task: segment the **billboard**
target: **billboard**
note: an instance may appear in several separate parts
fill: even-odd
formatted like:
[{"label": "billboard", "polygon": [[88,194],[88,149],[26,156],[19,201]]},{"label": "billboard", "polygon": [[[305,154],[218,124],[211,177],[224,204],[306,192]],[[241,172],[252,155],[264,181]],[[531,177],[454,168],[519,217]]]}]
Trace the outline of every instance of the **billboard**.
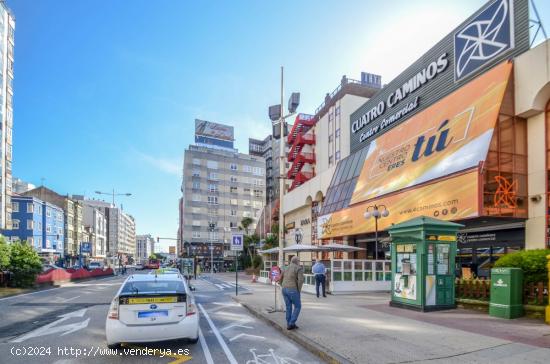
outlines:
[{"label": "billboard", "polygon": [[317,232],[320,239],[332,238],[349,235],[355,235],[375,231],[375,218],[365,219],[364,214],[368,205],[385,205],[390,212],[389,216],[378,220],[378,230],[384,230],[394,224],[420,216],[428,216],[444,220],[454,220],[475,217],[479,216],[479,196],[480,192],[479,173],[477,168],[463,174],[457,175],[422,186],[397,193],[367,202],[360,203],[346,209],[319,217],[317,221]]},{"label": "billboard", "polygon": [[355,111],[350,117],[350,149],[352,153],[366,146],[372,141],[462,86],[467,82],[505,60],[511,59],[529,49],[529,11],[528,0],[491,0],[453,31],[436,44],[415,62]]},{"label": "billboard", "polygon": [[234,130],[233,126],[226,125],[203,120],[195,119],[195,136],[202,136],[214,138],[223,140],[232,141],[234,140]]},{"label": "billboard", "polygon": [[351,200],[351,205],[394,192],[475,167],[486,158],[501,105],[513,65],[509,62],[504,62],[460,88],[415,116],[384,134],[369,144],[368,151]]},{"label": "billboard", "polygon": [[169,246],[169,254],[176,254],[176,246]]}]

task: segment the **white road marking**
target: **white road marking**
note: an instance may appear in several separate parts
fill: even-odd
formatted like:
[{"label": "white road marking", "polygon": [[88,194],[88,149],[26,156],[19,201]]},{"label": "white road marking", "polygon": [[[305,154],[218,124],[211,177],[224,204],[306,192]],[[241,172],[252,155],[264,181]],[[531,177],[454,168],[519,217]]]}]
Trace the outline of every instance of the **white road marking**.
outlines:
[{"label": "white road marking", "polygon": [[224,290],[224,286],[220,284],[214,284],[217,288],[223,291]]},{"label": "white road marking", "polygon": [[22,336],[18,338],[11,341],[12,342],[22,342],[31,338],[63,332],[60,336],[64,336],[65,335],[79,330],[87,327],[90,321],[90,317],[84,321],[76,323],[63,325],[59,326],[54,326],[71,318],[79,317],[83,317],[87,309],[82,309],[77,311],[72,312],[59,316],[61,318],[49,324],[45,325]]},{"label": "white road marking", "polygon": [[68,302],[78,298],[81,297],[80,295],[75,297],[64,299],[63,302]]},{"label": "white road marking", "polygon": [[221,284],[221,285],[226,288],[232,288],[232,286],[224,283]]},{"label": "white road marking", "polygon": [[220,333],[210,318],[208,314],[201,304],[199,302],[198,306],[206,319],[210,326],[225,354],[231,364],[238,364],[238,363],[228,347]]},{"label": "white road marking", "polygon": [[203,335],[202,331],[199,326],[199,339],[207,364],[214,364],[210,351],[208,347],[205,339]]},{"label": "white road marking", "polygon": [[253,329],[253,327],[239,324],[231,324],[229,325],[224,327],[219,330],[221,332],[234,327],[238,327],[250,329]]},{"label": "white road marking", "polygon": [[255,339],[260,339],[265,340],[265,337],[261,336],[253,335],[242,333],[228,340],[231,342],[232,342],[237,339],[243,337],[247,337]]}]

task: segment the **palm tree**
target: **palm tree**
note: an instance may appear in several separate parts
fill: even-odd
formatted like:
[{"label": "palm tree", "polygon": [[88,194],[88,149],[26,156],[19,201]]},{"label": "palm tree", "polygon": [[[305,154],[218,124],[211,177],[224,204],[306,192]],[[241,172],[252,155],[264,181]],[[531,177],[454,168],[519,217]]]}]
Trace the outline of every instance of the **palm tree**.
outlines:
[{"label": "palm tree", "polygon": [[250,225],[252,225],[254,221],[251,217],[244,217],[241,221],[241,226],[239,226],[239,230],[244,230],[246,235],[245,239],[245,243],[248,243],[246,247],[247,253],[248,256],[251,257],[250,245],[248,236],[249,236],[249,230]]}]

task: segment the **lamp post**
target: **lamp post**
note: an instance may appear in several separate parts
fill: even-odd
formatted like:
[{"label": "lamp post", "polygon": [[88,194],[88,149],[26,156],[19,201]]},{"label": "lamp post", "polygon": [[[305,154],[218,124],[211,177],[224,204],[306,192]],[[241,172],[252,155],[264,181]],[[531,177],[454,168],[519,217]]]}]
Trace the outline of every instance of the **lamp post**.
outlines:
[{"label": "lamp post", "polygon": [[115,196],[130,196],[133,194],[129,193],[115,193],[115,191],[113,188],[112,192],[107,192],[95,191],[96,194],[103,195],[108,195],[112,196],[112,200],[113,208],[115,205]]},{"label": "lamp post", "polygon": [[210,269],[210,273],[213,274],[214,258],[213,238],[213,233],[216,226],[217,225],[213,222],[210,222],[209,224],[210,236],[210,246],[211,256]]},{"label": "lamp post", "polygon": [[382,204],[378,205],[374,205],[368,206],[364,214],[365,219],[370,219],[368,218],[374,217],[375,221],[375,260],[377,260],[378,254],[378,219],[389,216],[389,211],[386,206]]}]

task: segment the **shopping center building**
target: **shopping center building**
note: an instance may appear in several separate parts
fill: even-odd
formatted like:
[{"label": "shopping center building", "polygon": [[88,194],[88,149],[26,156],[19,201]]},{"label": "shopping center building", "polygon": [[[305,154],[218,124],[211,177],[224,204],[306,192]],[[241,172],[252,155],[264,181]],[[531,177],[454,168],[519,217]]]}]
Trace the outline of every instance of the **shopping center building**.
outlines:
[{"label": "shopping center building", "polygon": [[[463,224],[458,236],[457,271],[486,277],[493,262],[503,254],[522,249],[535,249],[549,247],[549,210],[548,185],[550,162],[550,40],[530,48],[528,0],[492,0],[485,5],[388,84],[351,112],[341,126],[341,144],[349,147],[349,153],[313,178],[290,190],[284,197],[285,222],[287,226],[287,245],[294,243],[292,236],[296,227],[309,224],[314,227],[301,231],[303,243],[319,244],[337,242],[365,248],[359,252],[336,256],[324,254],[323,259],[331,259],[333,280],[348,281],[348,287],[360,289],[366,281],[389,280],[389,237],[386,231],[390,226],[422,215]],[[365,217],[365,211],[388,211],[378,219]],[[316,158],[324,152],[317,141]],[[319,121],[314,127],[323,128]]]}]

